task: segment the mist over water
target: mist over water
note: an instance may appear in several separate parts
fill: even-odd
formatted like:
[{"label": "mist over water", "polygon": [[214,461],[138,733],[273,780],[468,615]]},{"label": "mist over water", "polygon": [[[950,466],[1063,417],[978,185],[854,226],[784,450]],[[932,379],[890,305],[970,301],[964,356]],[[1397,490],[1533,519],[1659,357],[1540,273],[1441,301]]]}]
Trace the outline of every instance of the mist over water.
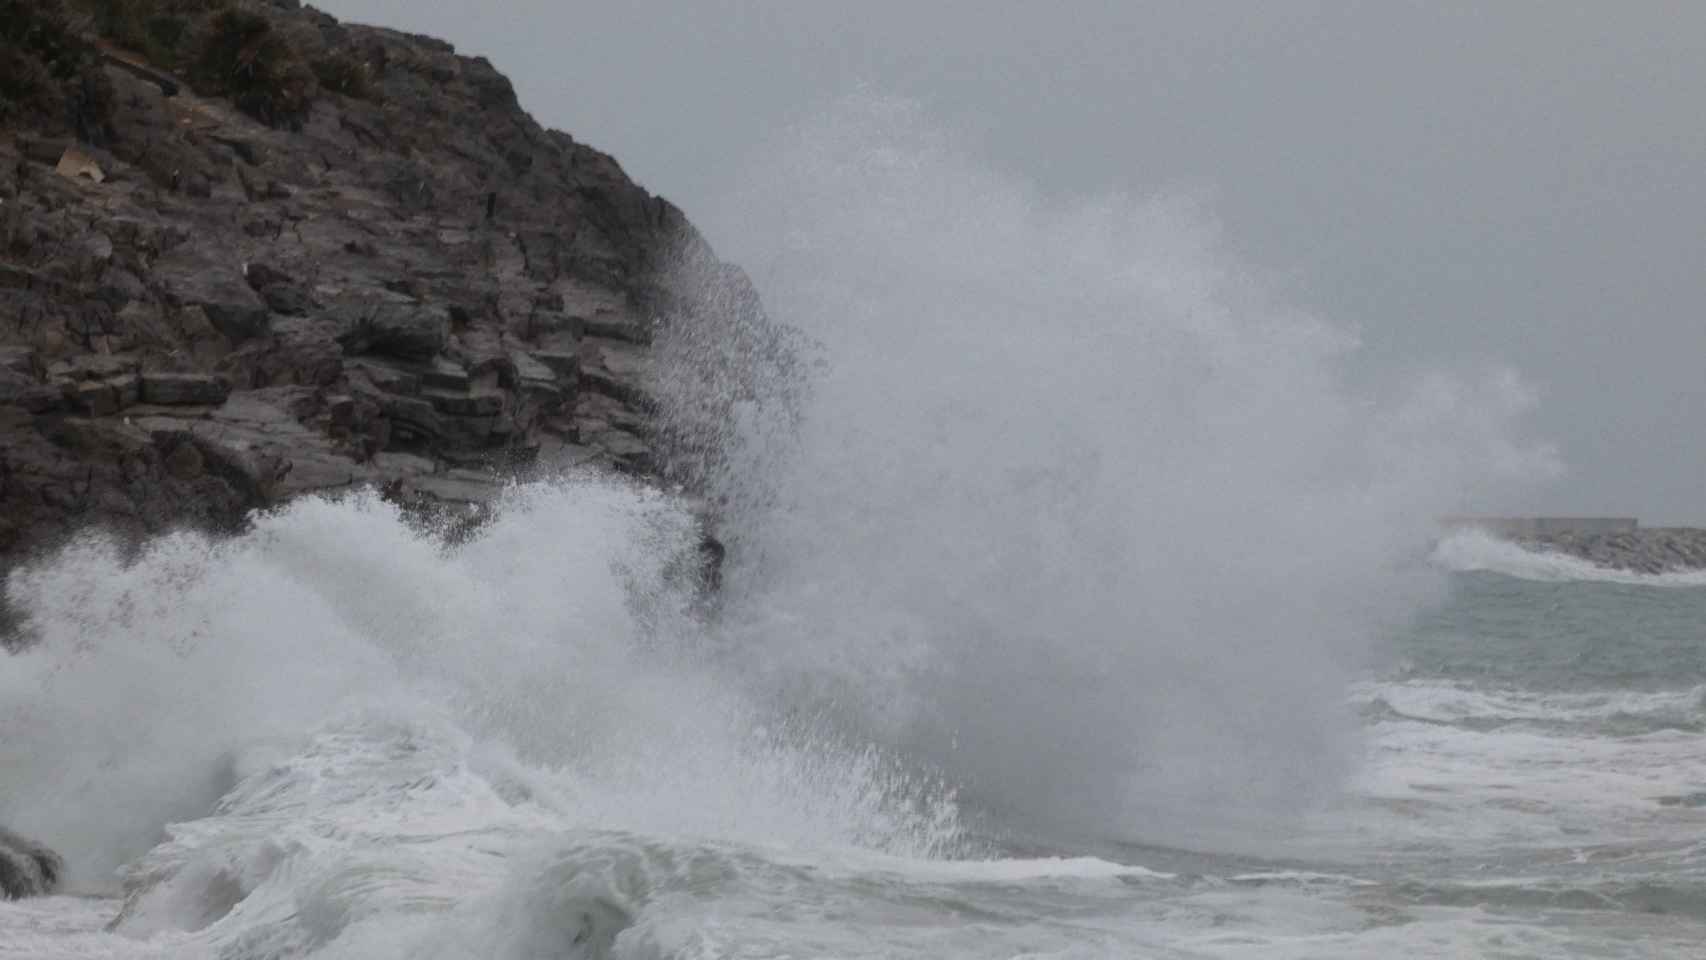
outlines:
[{"label": "mist over water", "polygon": [[[1340,365],[1356,343],[1346,330],[1281,306],[1218,248],[1213,218],[1188,195],[1107,196],[1060,204],[978,163],[909,103],[855,97],[768,151],[717,225],[761,290],[771,317],[802,332],[808,363],[792,443],[776,444],[760,401],[741,419],[759,432],[719,484],[734,513],[724,524],[738,545],[725,580],[732,651],[775,697],[832,707],[859,730],[938,767],[981,803],[1042,822],[1113,835],[1154,837],[1269,819],[1332,789],[1351,750],[1342,689],[1388,628],[1438,584],[1413,561],[1438,515],[1474,497],[1554,470],[1550,450],[1521,441],[1515,422],[1533,401],[1513,375],[1433,376],[1378,397],[1353,396],[1340,384]],[[676,405],[704,406],[689,390]]]}]

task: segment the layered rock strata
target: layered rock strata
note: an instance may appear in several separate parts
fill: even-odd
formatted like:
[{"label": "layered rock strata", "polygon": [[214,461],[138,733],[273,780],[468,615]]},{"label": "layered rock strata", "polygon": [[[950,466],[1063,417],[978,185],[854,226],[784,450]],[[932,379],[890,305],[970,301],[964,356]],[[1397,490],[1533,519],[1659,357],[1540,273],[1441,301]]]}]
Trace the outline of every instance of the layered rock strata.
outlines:
[{"label": "layered rock strata", "polygon": [[[463,57],[440,41],[340,22],[295,2],[163,4],[141,35],[71,17],[88,49],[80,59],[26,31],[13,55],[55,57],[40,73],[71,86],[62,97],[46,87],[0,111],[0,569],[89,525],[136,535],[185,524],[231,530],[252,510],[300,494],[373,485],[409,502],[480,503],[513,471],[585,463],[651,476],[660,464],[647,384],[656,324],[688,322],[708,305],[758,309],[741,272],[717,262],[678,209],[632,182],[611,157],[539,125],[518,105],[512,85],[484,59]],[[205,84],[230,53],[244,83]],[[170,56],[151,37],[177,36]]]}]

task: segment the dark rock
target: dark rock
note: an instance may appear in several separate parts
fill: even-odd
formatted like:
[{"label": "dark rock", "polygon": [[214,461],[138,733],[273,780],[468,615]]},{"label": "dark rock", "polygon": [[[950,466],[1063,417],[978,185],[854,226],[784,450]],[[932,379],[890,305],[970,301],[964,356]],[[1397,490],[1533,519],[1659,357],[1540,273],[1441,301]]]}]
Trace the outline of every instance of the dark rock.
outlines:
[{"label": "dark rock", "polygon": [[29,160],[42,165],[56,166],[72,141],[64,138],[48,137],[33,137],[27,136],[19,138],[19,145],[22,155]]},{"label": "dark rock", "polygon": [[127,373],[104,381],[113,391],[116,397],[119,411],[132,406],[140,401],[140,377],[134,373]]},{"label": "dark rock", "polygon": [[597,367],[580,371],[578,382],[587,389],[623,402],[639,406],[645,404],[644,395],[637,384],[614,374],[607,369]]},{"label": "dark rock", "polygon": [[246,280],[251,289],[259,292],[268,287],[283,284],[287,285],[294,282],[293,278],[273,265],[263,262],[256,262],[245,265],[243,272]]},{"label": "dark rock", "polygon": [[390,436],[394,443],[386,449],[405,449],[412,446],[437,444],[444,436],[444,424],[430,403],[423,399],[410,397],[386,396],[380,404],[381,411],[391,424]]},{"label": "dark rock", "polygon": [[11,406],[33,414],[48,413],[62,408],[65,403],[65,396],[63,391],[52,386],[37,384],[14,385],[0,379],[0,405]]},{"label": "dark rock", "polygon": [[187,481],[195,479],[206,472],[206,463],[198,448],[193,442],[181,442],[176,444],[166,456],[164,462],[165,468],[170,475],[178,480]]},{"label": "dark rock", "polygon": [[536,310],[529,317],[526,334],[529,339],[544,342],[559,340],[568,344],[574,344],[584,334],[585,322],[583,318],[569,315],[558,310]]},{"label": "dark rock", "polygon": [[361,376],[377,388],[388,393],[403,395],[411,395],[418,394],[421,388],[421,375],[393,364],[371,359],[362,359],[349,364],[348,369],[352,374]]},{"label": "dark rock", "polygon": [[44,846],[0,827],[0,898],[11,900],[50,894],[57,890],[64,871],[63,860],[56,853]]},{"label": "dark rock", "polygon": [[591,443],[608,453],[624,466],[636,472],[646,472],[651,468],[653,452],[648,444],[638,437],[624,430],[611,428],[590,437]]},{"label": "dark rock", "polygon": [[574,378],[579,374],[579,356],[575,350],[530,350],[530,356],[550,369],[559,377]]},{"label": "dark rock", "polygon": [[236,344],[267,332],[268,308],[247,284],[238,264],[232,261],[228,253],[207,249],[192,242],[185,245],[155,265],[152,278],[163,288],[167,300],[175,306],[199,308],[222,335]]},{"label": "dark rock", "polygon": [[490,417],[502,412],[504,404],[504,395],[498,391],[480,390],[469,392],[457,392],[434,389],[422,390],[421,396],[430,402],[434,409],[444,413],[467,417]]},{"label": "dark rock", "polygon": [[116,413],[121,409],[120,394],[109,381],[86,381],[67,385],[66,392],[73,408],[79,412],[93,417],[108,416]]},{"label": "dark rock", "polygon": [[137,365],[134,358],[109,355],[91,354],[72,357],[53,364],[48,370],[49,377],[55,379],[66,379],[76,381],[103,380],[122,376],[135,370]]},{"label": "dark rock", "polygon": [[429,359],[443,350],[449,338],[451,321],[448,309],[442,305],[383,302],[341,307],[337,314],[344,331],[337,337],[347,353],[357,355],[372,353],[414,359]]},{"label": "dark rock", "polygon": [[525,394],[537,395],[551,401],[560,400],[564,392],[558,381],[557,371],[528,352],[518,350],[510,352],[510,360],[515,376],[514,388]]},{"label": "dark rock", "polygon": [[6,373],[33,381],[36,375],[36,351],[31,347],[20,345],[0,345],[0,373]]},{"label": "dark rock", "polygon": [[726,558],[726,546],[709,530],[709,524],[702,522],[698,550],[700,568],[699,573],[704,589],[713,593],[720,591],[723,569]]},{"label": "dark rock", "polygon": [[290,284],[278,283],[266,287],[260,291],[261,298],[272,312],[287,315],[299,316],[309,313],[313,307],[313,301],[308,292],[299,287]]},{"label": "dark rock", "polygon": [[588,336],[611,339],[637,344],[647,344],[651,342],[652,332],[649,324],[644,324],[634,317],[627,315],[601,315],[585,319],[583,323],[584,334]]},{"label": "dark rock", "polygon": [[102,275],[97,295],[115,309],[121,308],[133,301],[142,299],[148,296],[148,291],[140,279],[129,270],[121,266],[109,266]]},{"label": "dark rock", "polygon": [[462,365],[443,357],[433,359],[422,372],[421,377],[423,385],[439,390],[466,391],[470,386],[470,377],[468,372]]},{"label": "dark rock", "polygon": [[166,405],[216,405],[224,402],[229,393],[229,386],[222,380],[214,376],[198,374],[146,372],[141,377],[141,398],[144,403]]},{"label": "dark rock", "polygon": [[28,395],[39,389],[40,385],[32,374],[27,372],[21,373],[17,370],[0,364],[0,404],[14,405],[19,403]]}]

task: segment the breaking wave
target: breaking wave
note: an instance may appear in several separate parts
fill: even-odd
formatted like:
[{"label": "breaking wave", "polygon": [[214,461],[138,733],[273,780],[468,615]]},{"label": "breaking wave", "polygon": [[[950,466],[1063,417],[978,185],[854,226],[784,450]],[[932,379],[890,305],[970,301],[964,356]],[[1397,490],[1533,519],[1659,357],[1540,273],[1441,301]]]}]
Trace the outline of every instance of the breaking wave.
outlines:
[{"label": "breaking wave", "polygon": [[[807,718],[770,716],[720,680],[686,630],[691,586],[675,575],[694,546],[692,518],[662,497],[611,481],[589,479],[514,488],[495,522],[463,546],[447,547],[374,496],[303,500],[257,521],[253,532],[226,542],[183,533],[155,540],[128,562],[113,544],[94,536],[10,580],[9,597],[27,616],[35,644],[0,673],[0,709],[9,733],[0,747],[0,817],[25,834],[47,838],[65,854],[75,883],[99,889],[119,867],[154,848],[164,824],[199,816],[282,761],[351,710],[395,712],[457,732],[490,757],[510,756],[521,768],[568,771],[576,824],[871,847],[921,855],[947,850],[955,831],[951,800],[911,787],[907,772],[875,749],[833,741]],[[356,762],[365,748],[358,743],[337,762]]]}]

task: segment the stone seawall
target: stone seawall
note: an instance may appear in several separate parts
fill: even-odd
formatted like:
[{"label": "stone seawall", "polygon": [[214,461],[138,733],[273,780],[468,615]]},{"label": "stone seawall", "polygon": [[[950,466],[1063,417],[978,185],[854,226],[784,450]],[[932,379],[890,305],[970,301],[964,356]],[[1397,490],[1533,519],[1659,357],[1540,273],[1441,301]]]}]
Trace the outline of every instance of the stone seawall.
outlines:
[{"label": "stone seawall", "polygon": [[1604,567],[1647,573],[1658,573],[1706,569],[1706,529],[1681,527],[1641,527],[1635,517],[1560,517],[1452,516],[1441,518],[1441,526],[1448,532],[1474,528],[1534,550],[1557,552],[1583,559]]},{"label": "stone seawall", "polygon": [[1478,528],[1503,537],[1521,537],[1575,535],[1607,535],[1633,532],[1639,528],[1638,519],[1631,517],[1520,517],[1498,516],[1454,516],[1441,519],[1446,529]]},{"label": "stone seawall", "polygon": [[1522,534],[1507,537],[1531,549],[1561,552],[1587,560],[1601,566],[1650,574],[1702,569],[1706,569],[1706,528],[1642,528],[1633,530],[1602,532],[1568,530],[1559,532]]}]

